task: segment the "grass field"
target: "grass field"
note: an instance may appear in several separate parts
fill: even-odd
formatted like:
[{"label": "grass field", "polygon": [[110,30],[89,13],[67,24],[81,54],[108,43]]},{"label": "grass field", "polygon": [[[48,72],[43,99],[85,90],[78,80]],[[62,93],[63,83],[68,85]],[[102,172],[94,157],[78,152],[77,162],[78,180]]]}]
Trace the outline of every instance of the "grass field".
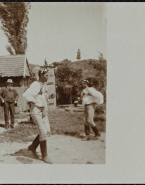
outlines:
[{"label": "grass field", "polygon": [[[57,110],[56,110],[49,113],[49,118],[51,130],[51,134],[62,134],[69,135],[77,137],[82,133],[84,133],[84,114],[82,113],[74,113],[72,114],[68,112]],[[30,123],[28,124],[22,123],[13,129],[7,131],[0,135],[0,142],[28,142],[33,140],[34,135],[38,134],[38,131],[36,125]],[[106,119],[104,114],[101,114],[95,113],[95,116],[94,121],[95,121],[100,132],[105,132],[106,130]],[[23,115],[16,116],[20,118],[26,117]]]}]

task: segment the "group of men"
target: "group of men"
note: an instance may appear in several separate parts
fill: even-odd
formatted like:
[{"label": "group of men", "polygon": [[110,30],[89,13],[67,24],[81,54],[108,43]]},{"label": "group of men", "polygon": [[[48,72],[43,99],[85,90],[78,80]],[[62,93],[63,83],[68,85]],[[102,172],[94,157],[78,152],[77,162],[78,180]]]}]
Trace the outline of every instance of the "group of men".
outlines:
[{"label": "group of men", "polygon": [[[28,148],[28,150],[32,152],[34,156],[34,157],[39,158],[39,156],[36,151],[37,147],[40,145],[41,152],[42,156],[42,160],[47,163],[52,164],[52,162],[47,153],[47,139],[50,135],[50,126],[48,118],[48,111],[47,113],[49,103],[49,99],[55,97],[55,95],[52,96],[52,95],[48,97],[48,93],[46,92],[45,83],[48,79],[49,78],[48,69],[43,67],[42,66],[39,70],[38,74],[40,79],[32,83],[28,89],[23,93],[23,97],[28,101],[31,106],[30,110],[32,118],[38,128],[39,132],[38,134],[32,143]],[[96,126],[96,125],[93,120],[94,116],[95,108],[96,104],[102,104],[103,102],[103,95],[98,91],[92,87],[89,87],[89,81],[87,80],[83,80],[82,83],[84,88],[81,94],[82,100],[84,106],[85,120],[85,125],[84,123],[86,137],[82,140],[86,141],[90,140],[90,127],[91,127],[95,134],[94,138],[93,139],[97,140],[100,135]],[[14,118],[15,106],[17,103],[19,95],[18,94],[12,87],[14,82],[10,79],[8,79],[6,83],[7,87],[3,89],[0,93],[0,96],[1,102],[4,108],[5,122],[5,128],[8,129],[9,127],[9,111],[11,116],[11,120],[10,127],[14,129]]]}]

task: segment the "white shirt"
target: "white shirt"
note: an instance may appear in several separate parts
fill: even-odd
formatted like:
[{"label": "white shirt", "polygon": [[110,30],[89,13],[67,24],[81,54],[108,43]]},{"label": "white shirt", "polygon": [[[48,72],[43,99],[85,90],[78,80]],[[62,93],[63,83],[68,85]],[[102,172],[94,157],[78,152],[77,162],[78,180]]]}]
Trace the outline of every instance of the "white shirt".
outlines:
[{"label": "white shirt", "polygon": [[102,104],[104,102],[104,98],[101,92],[97,91],[95,88],[91,87],[87,87],[82,91],[81,96],[83,97],[82,101],[83,99],[82,103],[83,101],[83,105],[85,105],[93,103]]},{"label": "white shirt", "polygon": [[[37,81],[36,81],[32,83],[28,89],[24,92],[22,96],[26,98],[27,101],[32,102],[37,106],[40,107],[47,107],[47,104],[46,99],[48,98],[47,91],[46,93],[44,86],[46,85],[42,85]],[[41,90],[42,87],[42,92]],[[40,93],[41,92],[43,93]]]}]

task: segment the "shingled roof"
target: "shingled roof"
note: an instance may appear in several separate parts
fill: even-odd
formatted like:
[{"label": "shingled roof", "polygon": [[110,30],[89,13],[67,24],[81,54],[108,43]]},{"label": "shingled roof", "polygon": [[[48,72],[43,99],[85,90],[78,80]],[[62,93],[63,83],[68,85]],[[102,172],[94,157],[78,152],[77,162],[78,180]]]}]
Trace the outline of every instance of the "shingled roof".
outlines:
[{"label": "shingled roof", "polygon": [[16,77],[21,76],[25,77],[26,76],[30,76],[29,65],[27,59],[25,55],[11,55],[7,56],[0,56],[0,71],[1,75],[0,76],[5,77],[9,77],[14,76]]}]

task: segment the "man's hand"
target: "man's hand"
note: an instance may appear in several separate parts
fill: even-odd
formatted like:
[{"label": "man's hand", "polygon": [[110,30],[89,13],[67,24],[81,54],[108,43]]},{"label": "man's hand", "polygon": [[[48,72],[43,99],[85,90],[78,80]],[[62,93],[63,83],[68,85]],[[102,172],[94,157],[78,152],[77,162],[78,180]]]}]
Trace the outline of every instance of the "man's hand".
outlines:
[{"label": "man's hand", "polygon": [[15,99],[14,105],[17,106],[17,101]]},{"label": "man's hand", "polygon": [[31,108],[34,104],[34,103],[29,101],[28,103]]},{"label": "man's hand", "polygon": [[3,98],[2,101],[3,104],[5,102]]},{"label": "man's hand", "polygon": [[55,94],[51,94],[48,99],[52,99],[55,98]]},{"label": "man's hand", "polygon": [[30,104],[32,107],[35,103],[34,102],[30,102]]}]

